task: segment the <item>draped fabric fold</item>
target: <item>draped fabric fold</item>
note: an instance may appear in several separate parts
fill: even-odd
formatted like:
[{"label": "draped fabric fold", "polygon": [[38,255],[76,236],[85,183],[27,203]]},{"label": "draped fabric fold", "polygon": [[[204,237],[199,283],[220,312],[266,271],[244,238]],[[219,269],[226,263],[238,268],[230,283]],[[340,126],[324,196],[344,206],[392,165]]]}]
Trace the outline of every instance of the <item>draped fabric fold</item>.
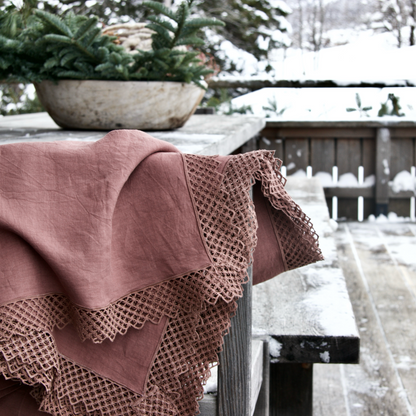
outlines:
[{"label": "draped fabric fold", "polygon": [[[260,283],[286,270],[302,266],[322,259],[317,237],[308,218],[286,193],[279,163],[270,151],[259,151],[225,157],[182,154],[173,146],[139,131],[116,130],[94,143],[64,141],[13,144],[0,146],[0,374],[0,407],[4,416],[33,415],[35,409],[54,415],[192,415],[197,413],[205,382],[217,357],[247,277],[246,268],[253,262],[255,283]],[[249,190],[254,183],[254,205]]]}]

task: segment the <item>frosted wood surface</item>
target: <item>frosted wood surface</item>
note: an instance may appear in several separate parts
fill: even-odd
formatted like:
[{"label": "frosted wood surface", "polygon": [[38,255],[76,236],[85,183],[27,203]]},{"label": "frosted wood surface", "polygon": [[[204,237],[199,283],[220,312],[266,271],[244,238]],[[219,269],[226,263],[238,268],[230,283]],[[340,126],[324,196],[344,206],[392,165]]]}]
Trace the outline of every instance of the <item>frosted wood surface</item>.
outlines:
[{"label": "frosted wood surface", "polygon": [[252,356],[251,379],[251,415],[253,415],[263,380],[263,342],[257,340],[252,342]]},{"label": "frosted wood surface", "polygon": [[330,365],[314,364],[313,387],[314,396],[313,401],[313,416],[350,416],[349,408],[347,408],[344,394],[341,371],[341,365]]},{"label": "frosted wood surface", "polygon": [[[361,338],[361,351],[360,366],[343,366],[343,375],[346,399],[350,416],[373,415],[416,415],[416,351],[414,342],[416,315],[416,273],[413,266],[400,261],[406,246],[410,250],[416,243],[416,229],[415,225],[392,223],[383,224],[365,223],[348,223],[340,225],[339,230],[335,234],[341,266],[344,270]],[[319,392],[319,383],[316,387],[315,403],[326,402],[327,389]],[[316,412],[316,416],[336,415],[344,416],[334,402],[333,412]]]},{"label": "frosted wood surface", "polygon": [[[193,115],[183,127],[173,131],[153,131],[148,133],[154,137],[170,142],[183,152],[195,154],[214,155],[218,154],[223,155],[229,154],[240,147],[259,132],[265,125],[265,120],[259,117],[241,116],[234,117],[218,115]],[[88,131],[66,130],[60,129],[46,113],[21,115],[4,117],[0,118],[0,144],[28,141],[45,141],[68,140],[97,141],[105,135],[107,131]]]},{"label": "frosted wood surface", "polygon": [[228,333],[224,338],[224,343],[223,348],[218,357],[219,361],[218,374],[218,413],[222,416],[231,416],[235,415],[244,416],[251,416],[251,391],[252,335],[251,331],[252,325],[252,267],[247,268],[250,281],[243,286],[244,290],[243,296],[237,300],[238,310],[231,320],[231,326]]},{"label": "frosted wood surface", "polygon": [[281,356],[275,358],[281,362],[354,362],[358,360],[359,338],[354,316],[343,273],[339,265],[323,191],[317,179],[289,178],[286,188],[292,197],[312,220],[315,229],[320,237],[320,245],[325,257],[324,261],[284,273],[268,281],[253,287],[253,333],[271,335],[282,344]]}]

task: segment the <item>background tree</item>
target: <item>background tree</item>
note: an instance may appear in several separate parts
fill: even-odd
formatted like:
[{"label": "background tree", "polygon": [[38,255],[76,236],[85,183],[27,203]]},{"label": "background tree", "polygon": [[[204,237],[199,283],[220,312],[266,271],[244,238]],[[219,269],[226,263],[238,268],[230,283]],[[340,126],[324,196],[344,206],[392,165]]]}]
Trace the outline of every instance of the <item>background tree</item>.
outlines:
[{"label": "background tree", "polygon": [[220,36],[215,45],[211,43],[212,51],[215,55],[216,48],[222,39],[228,40],[235,46],[252,54],[258,59],[267,59],[270,50],[284,46],[289,46],[289,38],[281,35],[290,32],[290,26],[285,18],[292,12],[285,1],[267,0],[212,0],[212,1],[200,1],[198,7],[206,16],[215,17],[222,20],[226,25],[222,28],[218,28],[215,32]]}]

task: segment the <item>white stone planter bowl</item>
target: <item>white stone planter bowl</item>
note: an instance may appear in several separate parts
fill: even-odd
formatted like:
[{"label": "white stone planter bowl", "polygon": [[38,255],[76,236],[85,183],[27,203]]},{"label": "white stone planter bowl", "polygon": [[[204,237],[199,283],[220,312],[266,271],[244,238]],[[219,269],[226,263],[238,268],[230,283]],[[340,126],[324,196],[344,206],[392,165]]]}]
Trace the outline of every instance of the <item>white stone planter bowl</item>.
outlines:
[{"label": "white stone planter bowl", "polygon": [[54,121],[61,127],[69,129],[104,130],[123,129],[160,130],[174,129],[182,126],[194,112],[204,95],[205,91],[193,84],[175,82],[143,81],[128,81],[62,80],[57,83],[50,81],[45,81],[35,84],[39,99]]}]

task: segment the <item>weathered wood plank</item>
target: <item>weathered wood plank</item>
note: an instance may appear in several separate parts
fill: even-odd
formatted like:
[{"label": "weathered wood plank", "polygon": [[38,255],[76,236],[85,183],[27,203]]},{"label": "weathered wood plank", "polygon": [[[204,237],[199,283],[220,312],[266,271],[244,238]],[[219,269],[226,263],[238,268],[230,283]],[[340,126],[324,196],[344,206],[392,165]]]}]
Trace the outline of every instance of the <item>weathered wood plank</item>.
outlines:
[{"label": "weathered wood plank", "polygon": [[405,129],[409,132],[411,131],[416,132],[416,121],[407,119],[408,120],[396,119],[385,119],[381,118],[371,120],[363,118],[358,120],[347,120],[343,121],[325,120],[303,120],[305,121],[294,120],[290,121],[282,119],[266,119],[267,123],[266,126],[272,128],[326,128],[349,129],[353,129],[362,128],[366,129],[389,128],[399,129],[400,130]]},{"label": "weathered wood plank", "polygon": [[216,416],[218,415],[217,410],[217,395],[211,394],[205,394],[204,397],[199,403],[200,416]]},{"label": "weathered wood plank", "polygon": [[341,371],[342,365],[333,365],[315,364],[313,371],[313,416],[348,416],[351,414],[346,406],[343,383],[342,373]]},{"label": "weathered wood plank", "polygon": [[218,383],[218,390],[217,403],[218,415],[225,416],[232,416],[236,415],[247,416],[251,416],[251,365],[252,353],[251,348],[252,306],[252,267],[249,268],[250,282],[244,285],[244,296],[237,301],[238,305],[237,313],[232,319],[229,334],[225,336],[223,351],[219,354]]},{"label": "weathered wood plank", "polygon": [[[336,128],[337,123],[335,121],[331,128],[329,124],[325,127],[315,126],[313,124],[308,127],[299,127],[300,125],[304,125],[308,126],[308,122],[302,122],[290,127],[275,127],[275,137],[290,138],[294,137],[317,138],[348,138],[352,140],[358,140],[362,138],[373,138],[375,135],[374,128],[362,128],[352,125],[348,127]],[[273,127],[267,127],[267,130],[271,130]]]},{"label": "weathered wood plank", "polygon": [[359,357],[359,343],[355,337],[345,337],[340,344],[340,338],[335,336],[299,335],[275,335],[272,337],[282,345],[278,359],[280,363],[329,363],[333,364],[338,363],[354,364],[358,363]]},{"label": "weathered wood plank", "polygon": [[293,138],[293,139],[285,141],[285,149],[284,147],[285,154],[283,159],[283,163],[287,168],[287,174],[290,175],[301,169],[305,171],[309,163],[309,144],[307,139],[301,138]]},{"label": "weathered wood plank", "polygon": [[[251,375],[251,404],[250,415],[259,416],[268,416],[269,400],[269,366],[270,362],[269,355],[268,342],[263,340],[255,339],[252,344],[252,363],[250,377]],[[218,394],[206,394],[203,399],[199,404],[200,408],[201,416],[218,416],[217,401]],[[214,382],[217,386],[218,379],[214,373],[211,377],[214,377]]]},{"label": "weathered wood plank", "polygon": [[[154,131],[150,133],[153,137],[170,142],[183,152],[195,154],[214,155],[228,155],[240,147],[265,127],[265,121],[262,117],[247,116],[233,117],[218,115],[193,115],[183,127],[172,131]],[[26,141],[40,141],[75,140],[96,141],[102,138],[108,132],[102,131],[98,132],[90,131],[69,131],[58,128],[52,121],[47,113],[38,113],[4,117],[0,121],[0,145],[10,143]]]},{"label": "weathered wood plank", "polygon": [[325,187],[324,190],[326,199],[331,197],[336,196],[340,198],[358,198],[358,196],[362,196],[366,198],[373,198],[375,195],[375,187]]},{"label": "weathered wood plank", "polygon": [[275,152],[275,156],[281,160],[285,159],[284,158],[284,149],[283,140],[278,138],[279,139],[264,137],[266,136],[262,136],[259,141],[259,149],[274,150]]},{"label": "weathered wood plank", "polygon": [[311,165],[313,168],[313,174],[320,172],[325,172],[332,173],[332,168],[335,164],[335,143],[334,139],[323,138],[319,140],[316,139],[311,142]]},{"label": "weathered wood plank", "polygon": [[364,176],[367,177],[370,175],[376,174],[376,145],[375,132],[372,140],[363,140],[362,145],[362,165],[364,168]]},{"label": "weathered wood plank", "polygon": [[263,380],[256,404],[255,410],[253,416],[269,416],[270,406],[270,359],[269,342],[265,341],[263,344]]},{"label": "weathered wood plank", "polygon": [[407,127],[403,127],[397,126],[398,127],[391,126],[390,129],[392,138],[400,137],[405,138],[405,137],[412,138],[416,138],[416,128]]},{"label": "weathered wood plank", "polygon": [[398,138],[396,137],[391,139],[391,146],[390,169],[390,176],[391,180],[400,172],[404,170],[410,172],[411,166],[413,166],[413,138]]},{"label": "weathered wood plank", "polygon": [[254,91],[263,88],[305,88],[316,87],[314,88],[354,87],[363,88],[368,87],[373,88],[396,87],[411,87],[416,86],[416,83],[412,80],[396,80],[393,82],[386,83],[382,81],[351,81],[347,85],[343,79],[341,83],[335,79],[336,80],[302,80],[296,79],[292,80],[280,79],[253,79],[247,80],[240,77],[220,78],[214,77],[209,82],[209,88],[247,88]]},{"label": "weathered wood plank", "polygon": [[[341,258],[348,272],[349,286],[362,337],[362,343],[366,346],[362,350],[361,365],[357,368],[347,366],[345,370],[351,382],[348,386],[350,401],[360,405],[361,414],[385,414],[414,415],[416,407],[416,348],[412,341],[416,319],[416,306],[415,299],[405,282],[394,258],[390,241],[396,245],[397,235],[389,239],[381,226],[374,224],[353,224],[345,225],[348,232],[345,240],[339,242],[338,247],[342,253]],[[363,392],[356,388],[356,382],[368,386]],[[398,225],[394,225],[390,230],[398,231]]]},{"label": "weathered wood plank", "polygon": [[390,133],[387,128],[381,128],[377,130],[376,147],[376,214],[377,216],[381,214],[388,215],[389,191],[388,183],[390,179],[390,168],[391,146]]},{"label": "weathered wood plank", "polygon": [[251,375],[251,406],[250,415],[254,415],[255,410],[257,401],[262,387],[263,381],[263,359],[264,355],[263,350],[263,342],[259,340],[253,340],[252,345],[252,352]]},{"label": "weathered wood plank", "polygon": [[313,390],[313,364],[271,364],[270,375],[270,416],[312,416]]},{"label": "weathered wood plank", "polygon": [[361,140],[351,140],[351,138],[339,139],[338,137],[337,141],[336,152],[336,160],[338,168],[338,175],[340,176],[345,173],[352,173],[358,178],[358,169],[361,164]]}]

